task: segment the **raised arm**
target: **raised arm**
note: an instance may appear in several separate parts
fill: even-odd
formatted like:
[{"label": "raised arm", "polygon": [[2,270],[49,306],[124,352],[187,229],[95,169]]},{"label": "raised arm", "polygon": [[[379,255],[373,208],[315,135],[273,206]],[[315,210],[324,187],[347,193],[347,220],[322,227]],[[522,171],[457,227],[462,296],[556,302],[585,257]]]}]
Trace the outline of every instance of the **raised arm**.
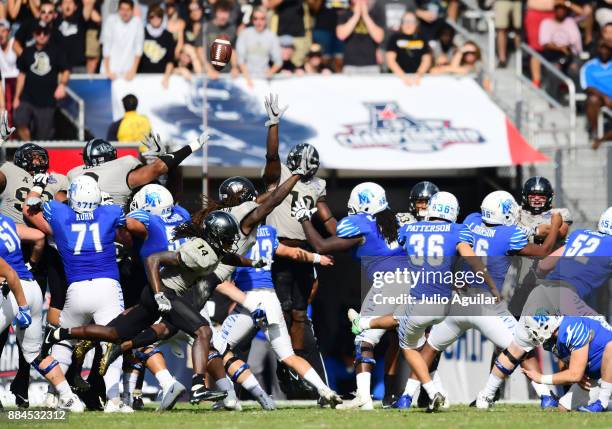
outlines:
[{"label": "raised arm", "polygon": [[28,198],[23,206],[23,212],[22,212],[27,223],[31,225],[35,228],[41,231],[48,236],[52,236],[53,232],[51,227],[49,223],[45,218],[42,211],[42,200],[39,198],[32,200]]},{"label": "raised arm", "polygon": [[518,254],[522,256],[543,257],[548,256],[552,252],[554,247],[557,242],[559,236],[559,232],[563,222],[561,215],[557,213],[554,213],[551,219],[551,227],[545,240],[543,245],[529,244],[519,251]]},{"label": "raised arm", "polygon": [[318,200],[316,204],[317,212],[319,218],[330,235],[336,235],[336,231],[337,221],[333,215],[326,202],[325,196]]},{"label": "raised arm", "polygon": [[266,163],[263,176],[266,186],[269,187],[277,185],[280,179],[281,171],[281,164],[279,154],[279,123],[281,118],[288,106],[280,108],[278,102],[278,95],[269,94],[271,95],[265,98],[265,107],[269,120],[264,124],[268,127],[266,153]]}]

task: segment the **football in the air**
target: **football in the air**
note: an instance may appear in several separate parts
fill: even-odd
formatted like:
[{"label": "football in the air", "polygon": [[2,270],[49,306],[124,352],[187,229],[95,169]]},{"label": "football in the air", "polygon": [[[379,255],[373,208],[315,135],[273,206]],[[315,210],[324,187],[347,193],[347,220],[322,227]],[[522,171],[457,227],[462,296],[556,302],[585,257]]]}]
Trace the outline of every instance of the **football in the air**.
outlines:
[{"label": "football in the air", "polygon": [[228,37],[224,35],[219,35],[213,42],[210,48],[210,63],[217,71],[221,71],[230,61],[232,53],[232,48],[231,43]]}]

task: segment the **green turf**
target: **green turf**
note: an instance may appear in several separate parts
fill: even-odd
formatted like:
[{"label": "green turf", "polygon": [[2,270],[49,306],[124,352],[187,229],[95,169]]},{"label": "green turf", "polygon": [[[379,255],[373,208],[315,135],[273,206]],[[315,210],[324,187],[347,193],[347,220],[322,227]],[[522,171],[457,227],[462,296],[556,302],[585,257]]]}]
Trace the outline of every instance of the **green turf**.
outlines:
[{"label": "green turf", "polygon": [[58,423],[12,422],[7,424],[6,418],[0,419],[0,426],[4,428],[19,427],[41,427],[91,429],[118,429],[135,427],[150,429],[197,428],[302,429],[337,428],[357,429],[384,428],[428,429],[435,428],[485,428],[489,429],[522,428],[539,429],[584,428],[612,428],[612,412],[593,415],[578,413],[561,413],[554,411],[541,411],[536,405],[506,405],[500,404],[490,411],[484,412],[463,406],[455,406],[435,414],[427,414],[420,410],[401,411],[379,409],[367,412],[357,411],[339,411],[315,408],[286,408],[271,412],[264,412],[252,406],[241,412],[213,412],[205,407],[192,407],[188,405],[181,405],[171,412],[157,413],[153,408],[127,415],[116,414],[106,415],[101,412],[89,412],[79,415],[75,414],[69,415],[68,422]]}]

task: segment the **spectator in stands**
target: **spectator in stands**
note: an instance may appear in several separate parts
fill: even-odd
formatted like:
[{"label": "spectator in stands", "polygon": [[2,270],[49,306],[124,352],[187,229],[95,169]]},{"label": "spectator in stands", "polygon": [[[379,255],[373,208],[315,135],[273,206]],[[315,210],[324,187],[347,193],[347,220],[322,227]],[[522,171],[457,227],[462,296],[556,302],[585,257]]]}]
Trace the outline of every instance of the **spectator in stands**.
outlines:
[{"label": "spectator in stands", "polygon": [[173,72],[174,66],[174,52],[175,44],[172,34],[164,28],[163,23],[164,12],[159,5],[153,5],[148,9],[147,16],[147,24],[145,28],[145,33],[143,49],[143,54],[138,69],[138,73],[154,73],[163,74],[162,83],[163,88],[167,88],[170,76]]},{"label": "spectator in stands", "polygon": [[65,50],[68,64],[73,73],[78,66],[80,72],[85,70],[85,47],[86,21],[90,18],[94,5],[93,1],[89,0],[84,2],[81,10],[78,9],[76,0],[61,0],[60,9],[60,14],[55,23],[57,29],[61,36],[61,42],[62,46]]},{"label": "spectator in stands", "polygon": [[441,0],[419,0],[417,3],[416,15],[419,20],[419,26],[421,34],[426,40],[430,40],[434,38],[444,23],[443,17],[445,12],[441,4]]},{"label": "spectator in stands", "polygon": [[496,0],[494,4],[495,22],[498,60],[498,67],[503,68],[507,67],[507,44],[508,30],[512,28],[516,31],[514,40],[517,50],[520,45],[520,37],[522,25],[522,0]]},{"label": "spectator in stands", "polygon": [[266,28],[266,9],[261,7],[254,10],[252,17],[253,26],[245,29],[239,34],[236,45],[238,64],[243,75],[249,87],[253,86],[252,77],[265,77],[270,78],[281,68],[282,62],[280,44],[277,35]]},{"label": "spectator in stands", "polygon": [[612,23],[612,0],[597,0],[596,2],[595,19],[602,30],[606,24]]},{"label": "spectator in stands", "polygon": [[84,8],[89,3],[93,3],[89,17],[86,21],[85,48],[86,66],[87,73],[93,74],[97,72],[99,68],[99,64],[101,53],[101,46],[99,38],[101,31],[101,25],[102,21],[101,10],[103,0],[83,0]]},{"label": "spectator in stands", "polygon": [[[547,18],[552,18],[554,15],[553,10],[554,2],[550,0],[527,0],[527,10],[524,19],[525,32],[527,40],[527,44],[533,49],[538,52],[542,52],[542,47],[539,42],[539,34],[541,22]],[[541,83],[541,65],[539,60],[533,56],[530,57],[530,69],[532,82],[535,86],[539,87]]]},{"label": "spectator in stands", "polygon": [[13,110],[12,106],[19,69],[17,67],[17,59],[22,51],[13,37],[10,36],[10,23],[6,20],[0,20],[0,72],[4,82],[4,92],[3,103],[7,112],[9,124],[13,125]]},{"label": "spectator in stands", "polygon": [[570,10],[566,4],[558,2],[554,6],[554,17],[545,19],[541,22],[539,37],[539,44],[543,47],[542,55],[549,61],[553,63],[565,73],[569,72],[573,62],[574,57],[578,56],[582,51],[582,41],[580,31],[576,22],[573,18],[569,16]]},{"label": "spectator in stands", "polygon": [[593,148],[595,149],[602,143],[596,139],[597,134],[598,116],[600,109],[604,106],[612,110],[612,46],[607,44],[603,40],[599,40],[597,47],[597,56],[584,64],[581,70],[580,78],[581,86],[587,94],[586,107],[586,112],[589,128],[589,135],[593,142]]},{"label": "spectator in stands", "polygon": [[432,52],[433,64],[437,66],[449,65],[457,49],[457,47],[454,42],[455,32],[454,28],[447,24],[441,27],[436,38],[428,42]]},{"label": "spectator in stands", "polygon": [[343,0],[329,1],[325,0],[311,0],[309,4],[315,19],[313,34],[313,42],[319,45],[322,50],[322,59],[323,63],[331,67],[336,71],[342,70],[342,58],[344,49],[344,45],[338,38],[336,34],[336,29],[338,18],[338,11],[343,10],[349,7],[349,0]]},{"label": "spectator in stands", "polygon": [[289,35],[293,37],[294,42],[294,53],[291,60],[297,66],[302,66],[311,42],[310,38],[306,37],[305,14],[305,7],[304,0],[262,0],[262,5],[276,14],[276,19],[273,20],[270,27],[278,35]]},{"label": "spectator in stands", "polygon": [[337,37],[345,43],[344,62],[343,72],[347,74],[370,73],[377,73],[380,71],[377,60],[376,52],[379,45],[384,39],[383,19],[379,14],[378,9],[369,10],[368,0],[351,0],[351,9],[341,12],[338,17],[338,25],[336,29]]},{"label": "spectator in stands", "polygon": [[[7,0],[7,7],[8,19],[13,22],[23,23],[32,19],[39,16],[41,7],[41,2],[37,0]],[[34,28],[30,28],[31,32]]]},{"label": "spectator in stands", "polygon": [[122,100],[125,113],[121,119],[112,123],[109,128],[107,134],[107,140],[111,141],[126,142],[141,142],[151,131],[151,125],[149,119],[145,116],[137,113],[138,101],[137,97],[132,94],[127,94]]},{"label": "spectator in stands", "polygon": [[186,44],[192,45],[201,56],[203,59],[203,26],[204,18],[202,5],[197,1],[188,2],[188,19],[186,23],[184,34],[184,40]]},{"label": "spectator in stands", "polygon": [[15,38],[21,47],[22,48],[33,46],[35,42],[33,35],[34,28],[40,23],[47,27],[51,31],[50,42],[58,44],[61,42],[61,35],[54,27],[54,21],[56,17],[55,4],[50,0],[42,0],[40,5],[38,18],[34,17],[28,18],[22,21],[17,21],[21,23],[21,24],[15,34]]},{"label": "spectator in stands", "polygon": [[177,66],[174,71],[174,73],[183,77],[189,81],[191,81],[194,73],[198,74],[202,73],[203,69],[202,65],[200,61],[197,57],[195,50],[191,45],[184,45],[182,50],[177,61]]},{"label": "spectator in stands", "polygon": [[602,27],[601,31],[601,35],[600,39],[604,41],[608,46],[612,46],[612,22],[610,22],[606,24],[606,25]]},{"label": "spectator in stands", "polygon": [[[206,23],[204,27],[205,46],[211,46],[214,40],[221,35],[228,36],[233,46],[235,45],[237,30],[236,24],[231,19],[231,14],[234,8],[233,3],[229,0],[217,0],[213,7],[213,16],[212,20]],[[239,73],[237,62],[236,55],[232,55],[231,60],[231,71],[232,75],[237,76]],[[219,74],[212,67],[208,67],[216,74]]]},{"label": "spectator in stands", "polygon": [[322,55],[322,49],[320,45],[314,42],[311,46],[306,58],[306,61],[304,65],[304,70],[306,74],[331,74],[332,72],[328,65],[323,62]]},{"label": "spectator in stands", "polygon": [[178,58],[181,54],[184,43],[185,21],[181,18],[176,4],[176,0],[166,0],[165,3],[166,29],[172,34],[175,41],[175,57]]},{"label": "spectator in stands", "polygon": [[282,64],[279,73],[283,75],[303,74],[303,68],[299,67],[294,64],[292,60],[294,52],[295,52],[294,39],[291,35],[283,35],[279,37],[279,41],[281,48],[281,54]]},{"label": "spectator in stands", "polygon": [[417,8],[417,0],[377,0],[375,3],[374,8],[376,15],[380,17],[381,21],[380,24],[383,28],[385,33],[385,43],[389,36],[394,33],[400,31],[402,17],[406,11],[416,12]]},{"label": "spectator in stands", "polygon": [[134,16],[134,4],[133,0],[119,0],[118,10],[117,14],[110,15],[103,24],[102,35],[101,40],[103,48],[103,72],[109,79],[114,80],[118,78],[123,78],[128,81],[133,79],[138,69],[143,50],[144,38],[144,31],[142,23],[139,17]]},{"label": "spectator in stands", "polygon": [[480,47],[473,41],[466,41],[461,48],[456,51],[452,59],[448,65],[443,65],[435,67],[429,72],[433,74],[445,74],[468,75],[472,75],[476,80],[486,91],[491,92],[492,88],[490,80],[485,71],[481,61],[482,59]]},{"label": "spectator in stands", "polygon": [[70,74],[66,59],[64,50],[50,42],[50,28],[40,24],[33,29],[35,44],[25,49],[17,61],[17,65],[20,72],[17,81],[13,106],[15,110],[14,117],[18,135],[21,140],[45,140],[52,139],[54,135],[54,116],[57,100],[66,97],[66,87]]},{"label": "spectator in stands", "polygon": [[400,32],[395,33],[390,36],[386,48],[386,57],[387,65],[392,72],[403,80],[406,85],[418,85],[422,76],[430,70],[433,61],[430,48],[427,42],[418,30],[418,21],[415,13],[411,12],[406,12],[402,18]]}]

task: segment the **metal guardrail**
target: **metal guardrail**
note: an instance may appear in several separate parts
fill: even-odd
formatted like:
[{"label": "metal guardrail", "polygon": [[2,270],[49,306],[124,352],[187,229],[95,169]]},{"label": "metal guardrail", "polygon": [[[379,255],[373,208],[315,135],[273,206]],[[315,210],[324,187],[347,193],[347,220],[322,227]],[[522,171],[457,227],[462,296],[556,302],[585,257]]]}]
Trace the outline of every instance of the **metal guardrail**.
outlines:
[{"label": "metal guardrail", "polygon": [[[524,43],[521,43],[517,56],[515,74],[520,83],[519,90],[521,95],[525,86],[536,93],[553,106],[560,109],[568,109],[569,120],[568,129],[570,144],[571,148],[576,146],[576,88],[574,82],[560,71],[540,54]],[[568,90],[568,106],[564,106],[545,91],[540,88],[535,87],[532,83],[523,73],[523,54],[537,58],[540,62],[542,67],[546,69],[548,72],[566,85]],[[523,99],[522,94],[519,98]]]},{"label": "metal guardrail", "polygon": [[611,122],[612,120],[612,110],[606,107],[602,107],[599,112],[598,120],[597,133],[597,137],[601,139],[604,135],[605,131],[605,117],[608,117]]},{"label": "metal guardrail", "polygon": [[71,123],[76,127],[77,131],[77,137],[80,141],[85,139],[85,104],[83,99],[79,96],[71,89],[68,87],[66,88],[67,98],[71,99],[76,103],[77,107],[77,112],[76,117],[71,114],[68,109],[64,108],[59,108],[62,112]]}]

